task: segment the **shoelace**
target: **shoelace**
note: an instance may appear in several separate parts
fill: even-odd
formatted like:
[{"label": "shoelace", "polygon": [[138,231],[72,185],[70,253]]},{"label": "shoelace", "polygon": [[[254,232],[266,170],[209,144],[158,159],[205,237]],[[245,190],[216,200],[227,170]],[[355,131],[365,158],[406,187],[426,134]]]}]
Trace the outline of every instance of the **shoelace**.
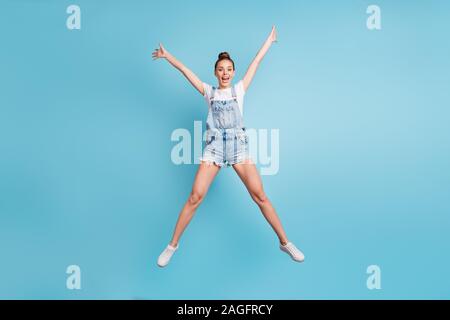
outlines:
[{"label": "shoelace", "polygon": [[167,258],[171,257],[172,254],[168,248],[167,247],[162,256],[163,259],[169,259]]},{"label": "shoelace", "polygon": [[173,249],[168,246],[167,245],[165,252],[166,250],[166,254],[172,254],[176,251],[177,247],[173,247]]},{"label": "shoelace", "polygon": [[289,243],[284,247],[287,248],[290,253],[290,254],[295,255],[296,255],[296,251],[294,247],[291,243]]}]

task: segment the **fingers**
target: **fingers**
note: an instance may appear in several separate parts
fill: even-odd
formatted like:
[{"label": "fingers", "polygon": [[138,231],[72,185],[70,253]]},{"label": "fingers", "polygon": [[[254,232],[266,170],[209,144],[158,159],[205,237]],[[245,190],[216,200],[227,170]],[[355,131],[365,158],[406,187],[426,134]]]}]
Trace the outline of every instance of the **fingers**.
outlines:
[{"label": "fingers", "polygon": [[156,51],[152,53],[153,60],[155,60],[161,57],[160,56],[158,49],[157,51],[156,49]]},{"label": "fingers", "polygon": [[159,43],[159,48],[155,48],[153,53],[152,54],[153,60],[155,60],[162,57],[164,54],[164,46],[163,48],[162,43]]},{"label": "fingers", "polygon": [[278,42],[277,39],[278,41],[277,36],[277,31],[275,25],[273,25],[272,30],[272,36],[273,42]]}]

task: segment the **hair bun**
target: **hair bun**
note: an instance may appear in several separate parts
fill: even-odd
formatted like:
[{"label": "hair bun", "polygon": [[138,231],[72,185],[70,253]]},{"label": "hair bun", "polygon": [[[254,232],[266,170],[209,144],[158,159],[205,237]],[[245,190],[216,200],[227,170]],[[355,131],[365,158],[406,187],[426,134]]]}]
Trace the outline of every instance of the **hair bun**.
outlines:
[{"label": "hair bun", "polygon": [[214,70],[218,69],[217,68],[218,63],[223,60],[227,60],[231,61],[233,68],[234,71],[235,69],[234,61],[231,58],[229,53],[227,52],[222,52],[218,54],[218,59],[215,63]]},{"label": "hair bun", "polygon": [[221,52],[218,56],[218,58],[219,60],[224,59],[231,59],[229,53],[227,52]]}]

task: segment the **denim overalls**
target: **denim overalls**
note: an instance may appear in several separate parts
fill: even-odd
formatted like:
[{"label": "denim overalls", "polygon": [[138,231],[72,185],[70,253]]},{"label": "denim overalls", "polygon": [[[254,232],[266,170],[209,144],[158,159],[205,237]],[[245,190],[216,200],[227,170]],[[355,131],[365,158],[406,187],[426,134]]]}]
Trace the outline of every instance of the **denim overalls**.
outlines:
[{"label": "denim overalls", "polygon": [[206,123],[206,144],[203,153],[203,157],[199,160],[211,163],[215,163],[221,167],[225,165],[229,167],[233,165],[249,159],[248,136],[245,130],[241,113],[238,104],[235,87],[231,86],[232,100],[214,100],[214,94],[217,89],[213,86],[209,102],[210,106]]}]

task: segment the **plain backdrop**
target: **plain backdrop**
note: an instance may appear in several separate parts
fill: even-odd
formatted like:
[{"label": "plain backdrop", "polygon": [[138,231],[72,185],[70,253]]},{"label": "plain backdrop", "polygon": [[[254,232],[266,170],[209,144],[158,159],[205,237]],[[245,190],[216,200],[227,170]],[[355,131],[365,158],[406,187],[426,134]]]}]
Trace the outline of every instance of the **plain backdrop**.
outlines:
[{"label": "plain backdrop", "polygon": [[[0,19],[0,299],[334,299],[449,298],[450,189],[449,68],[449,4],[442,1],[338,1],[135,1],[115,0],[103,1],[1,0]],[[179,212],[190,192],[197,164],[174,165],[169,155],[175,144],[169,137],[177,127],[193,131],[194,121],[206,121],[207,107],[201,95],[165,60],[152,61],[151,53],[160,42],[204,81],[214,85],[213,66],[219,52],[228,51],[236,62],[236,80],[240,80],[274,24],[278,27],[278,40],[265,57],[245,97],[244,116],[247,127],[280,130],[280,166],[277,175],[262,176],[265,190],[275,207],[290,239],[307,255],[304,264],[296,263],[278,249],[278,240],[232,168],[220,172],[181,240],[179,249],[167,269],[157,268],[156,259],[169,241]],[[81,30],[66,29],[66,8],[73,3],[81,7]],[[72,264],[81,267],[81,290],[66,289],[66,268]],[[381,8],[382,30],[368,30],[366,8],[373,3]],[[366,285],[368,266],[377,265],[381,270],[381,290],[369,290]]]}]

